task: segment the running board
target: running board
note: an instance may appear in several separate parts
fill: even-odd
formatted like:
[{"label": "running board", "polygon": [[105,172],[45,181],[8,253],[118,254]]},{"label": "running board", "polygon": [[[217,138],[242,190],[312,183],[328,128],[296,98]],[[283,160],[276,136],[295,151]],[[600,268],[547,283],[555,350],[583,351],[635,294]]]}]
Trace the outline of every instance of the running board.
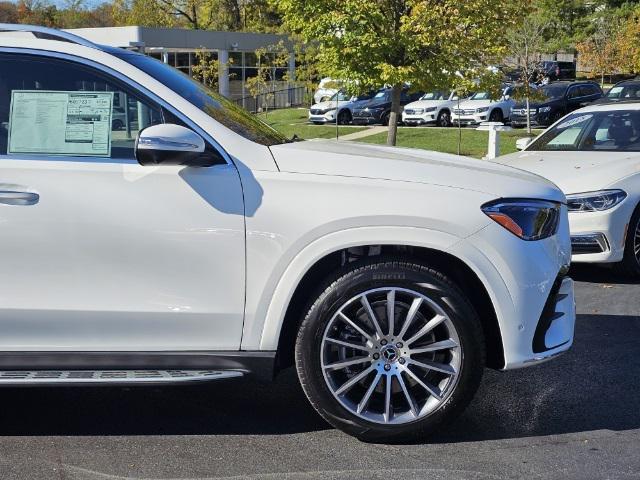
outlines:
[{"label": "running board", "polygon": [[114,384],[156,384],[211,381],[244,376],[241,371],[197,370],[79,370],[65,371],[39,370],[37,371],[0,371],[0,386],[25,385]]}]

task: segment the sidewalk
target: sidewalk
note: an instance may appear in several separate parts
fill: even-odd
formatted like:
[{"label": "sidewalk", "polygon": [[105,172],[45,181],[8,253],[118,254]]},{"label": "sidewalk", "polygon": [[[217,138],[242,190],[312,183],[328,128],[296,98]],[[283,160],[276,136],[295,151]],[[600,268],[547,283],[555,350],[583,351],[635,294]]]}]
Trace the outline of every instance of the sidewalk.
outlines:
[{"label": "sidewalk", "polygon": [[356,140],[383,132],[387,132],[388,127],[384,126],[375,126],[364,130],[353,133],[345,135],[342,135],[338,138],[341,140]]}]

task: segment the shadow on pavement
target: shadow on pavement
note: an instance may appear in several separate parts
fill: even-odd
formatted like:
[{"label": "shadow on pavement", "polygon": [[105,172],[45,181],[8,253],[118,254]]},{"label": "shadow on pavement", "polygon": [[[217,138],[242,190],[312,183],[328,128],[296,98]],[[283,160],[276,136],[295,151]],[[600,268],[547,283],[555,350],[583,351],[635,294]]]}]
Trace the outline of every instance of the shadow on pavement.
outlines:
[{"label": "shadow on pavement", "polygon": [[619,274],[611,266],[592,264],[572,264],[569,274],[570,277],[577,281],[588,283],[626,284],[632,285],[636,284],[640,284],[640,279],[630,277]]},{"label": "shadow on pavement", "polygon": [[[261,384],[247,380],[232,380],[195,386],[122,388],[61,388],[3,389],[0,414],[0,435],[7,435],[229,435],[281,435],[330,429],[309,405],[296,379],[295,372],[289,368],[272,384]],[[607,429],[624,430],[640,428],[640,317],[628,315],[578,315],[575,344],[570,352],[552,362],[518,371],[502,372],[487,371],[477,397],[461,417],[430,442],[454,442],[539,436]]]}]

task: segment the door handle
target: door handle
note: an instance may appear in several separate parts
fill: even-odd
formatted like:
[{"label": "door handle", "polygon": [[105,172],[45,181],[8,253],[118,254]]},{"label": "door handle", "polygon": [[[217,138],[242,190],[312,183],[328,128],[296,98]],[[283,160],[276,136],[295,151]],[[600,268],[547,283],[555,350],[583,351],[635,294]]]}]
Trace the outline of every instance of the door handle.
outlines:
[{"label": "door handle", "polygon": [[12,191],[4,190],[0,190],[0,204],[25,206],[38,204],[39,200],[39,194],[31,192]]}]

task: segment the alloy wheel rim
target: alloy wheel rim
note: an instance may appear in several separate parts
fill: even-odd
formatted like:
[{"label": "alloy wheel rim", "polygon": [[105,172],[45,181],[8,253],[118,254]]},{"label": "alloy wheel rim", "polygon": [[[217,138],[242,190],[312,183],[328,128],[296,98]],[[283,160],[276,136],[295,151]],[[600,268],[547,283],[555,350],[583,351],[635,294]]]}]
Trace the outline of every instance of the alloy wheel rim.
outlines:
[{"label": "alloy wheel rim", "polygon": [[327,386],[336,400],[351,413],[370,422],[384,424],[403,424],[424,418],[437,410],[455,390],[461,370],[462,352],[458,334],[450,318],[443,309],[425,295],[409,289],[390,287],[369,290],[351,298],[340,307],[328,323],[322,339],[320,356],[322,372]]}]

